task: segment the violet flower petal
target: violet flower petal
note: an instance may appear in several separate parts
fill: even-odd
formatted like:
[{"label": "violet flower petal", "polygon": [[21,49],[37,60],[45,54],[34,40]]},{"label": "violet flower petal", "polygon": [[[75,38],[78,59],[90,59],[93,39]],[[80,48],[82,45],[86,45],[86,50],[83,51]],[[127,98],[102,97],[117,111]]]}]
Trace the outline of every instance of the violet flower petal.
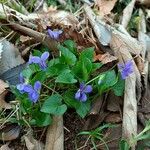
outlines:
[{"label": "violet flower petal", "polygon": [[41,89],[41,82],[40,81],[36,81],[34,85],[34,90],[38,91],[39,90]]},{"label": "violet flower petal", "polygon": [[45,61],[41,61],[39,64],[39,65],[42,70],[46,70],[47,66],[46,62]]},{"label": "violet flower petal", "polygon": [[78,90],[75,95],[75,99],[79,100],[81,95],[81,91],[79,90]]},{"label": "violet flower petal", "polygon": [[122,79],[126,79],[128,75],[126,72],[122,71],[121,74]]},{"label": "violet flower petal", "polygon": [[31,56],[29,59],[29,63],[28,61],[29,64],[36,63],[40,63],[41,60],[40,57],[36,56]]},{"label": "violet flower petal", "polygon": [[29,84],[28,84],[24,86],[24,91],[28,93],[30,93],[34,91],[32,86]]},{"label": "violet flower petal", "polygon": [[87,95],[85,93],[81,93],[80,100],[80,101],[85,102],[87,99]]},{"label": "violet flower petal", "polygon": [[39,97],[39,93],[35,91],[32,91],[32,92],[28,94],[29,98],[32,102],[36,103]]},{"label": "violet flower petal", "polygon": [[49,52],[44,52],[41,56],[41,60],[44,61],[46,61],[47,60],[49,56]]},{"label": "violet flower petal", "polygon": [[48,31],[48,34],[50,38],[54,39],[58,39],[60,35],[62,32],[61,30],[56,31],[52,31],[51,29],[46,30]]},{"label": "violet flower petal", "polygon": [[17,88],[20,92],[20,93],[24,93],[24,90],[25,84],[19,84],[18,83]]},{"label": "violet flower petal", "polygon": [[121,72],[121,75],[122,79],[126,79],[132,72],[133,74],[133,64],[132,60],[130,60],[126,62],[124,66],[124,68],[122,64],[119,64],[118,66]]},{"label": "violet flower petal", "polygon": [[130,60],[125,63],[125,68],[131,68],[133,66],[133,62]]},{"label": "violet flower petal", "polygon": [[85,86],[86,85],[82,82],[81,84],[80,82],[80,90],[83,91],[83,90]]},{"label": "violet flower petal", "polygon": [[85,88],[83,90],[84,93],[91,93],[92,91],[92,86],[90,85],[89,85],[85,86]]}]

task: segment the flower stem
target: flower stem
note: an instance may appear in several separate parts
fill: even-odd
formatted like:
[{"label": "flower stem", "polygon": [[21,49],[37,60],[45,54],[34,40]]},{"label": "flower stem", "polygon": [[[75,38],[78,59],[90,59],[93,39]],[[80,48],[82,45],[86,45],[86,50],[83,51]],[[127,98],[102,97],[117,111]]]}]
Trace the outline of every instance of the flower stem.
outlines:
[{"label": "flower stem", "polygon": [[46,85],[47,84],[42,83],[43,86],[55,93],[61,95],[59,93]]},{"label": "flower stem", "polygon": [[116,67],[114,66],[118,65],[116,63],[113,67],[106,71],[102,73],[101,73],[97,76],[92,79],[85,84],[87,85],[97,79],[103,74],[106,73],[114,68]]}]

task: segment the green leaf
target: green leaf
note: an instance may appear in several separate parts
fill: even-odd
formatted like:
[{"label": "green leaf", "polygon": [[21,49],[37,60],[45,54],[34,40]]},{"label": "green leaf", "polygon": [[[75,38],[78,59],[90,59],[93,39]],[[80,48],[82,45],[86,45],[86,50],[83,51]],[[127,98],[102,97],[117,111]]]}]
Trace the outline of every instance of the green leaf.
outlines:
[{"label": "green leaf", "polygon": [[22,71],[23,76],[27,79],[28,79],[35,73],[39,71],[40,71],[39,66],[36,65],[38,64],[31,64],[30,66],[26,66],[28,67]]},{"label": "green leaf", "polygon": [[31,67],[28,67],[22,71],[23,76],[27,79],[29,79],[34,72],[34,71],[29,68]]},{"label": "green leaf", "polygon": [[115,85],[114,84],[112,88],[116,96],[122,96],[124,92],[125,84],[125,80],[122,79],[120,74],[119,74],[117,83]]},{"label": "green leaf", "polygon": [[105,86],[109,86],[107,87],[112,86],[116,83],[116,74],[114,70],[110,70],[112,71],[108,71],[106,74],[105,79]]},{"label": "green leaf", "polygon": [[90,102],[88,101],[84,102],[80,102],[80,104],[76,110],[76,111],[79,115],[80,117],[84,118],[90,110],[91,106],[90,108]]},{"label": "green leaf", "polygon": [[92,72],[93,72],[102,67],[103,64],[101,63],[92,63]]},{"label": "green leaf", "polygon": [[76,109],[80,106],[80,102],[75,99],[75,92],[71,91],[66,91],[63,96],[64,100],[64,101],[67,105],[68,106]]},{"label": "green leaf", "polygon": [[60,58],[62,62],[65,62],[69,65],[74,65],[76,63],[76,59],[77,60],[75,55],[67,48],[60,45],[58,48],[61,52],[61,57]]},{"label": "green leaf", "polygon": [[41,109],[42,112],[55,115],[61,115],[65,113],[67,109],[67,106],[64,104],[62,104],[62,99],[60,95],[59,94],[55,94],[46,99]]},{"label": "green leaf", "polygon": [[33,54],[34,56],[38,56],[41,57],[42,53],[41,51],[37,50],[33,50]]},{"label": "green leaf", "polygon": [[84,61],[83,59],[77,62],[75,66],[73,68],[73,70],[72,70],[75,75],[76,76],[82,81],[87,81],[90,73],[91,73],[92,69],[92,65],[91,61],[87,58],[84,58]]},{"label": "green leaf", "polygon": [[64,43],[64,44],[72,53],[76,54],[77,52],[76,47],[76,43],[74,41],[70,40],[66,40]]},{"label": "green leaf", "polygon": [[87,70],[84,63],[82,61],[78,61],[74,67],[73,67],[72,71],[77,78],[82,81],[87,81],[88,79],[88,75]]},{"label": "green leaf", "polygon": [[63,64],[57,63],[59,64],[56,64],[48,68],[46,72],[47,77],[51,77],[59,75],[63,72],[69,69],[68,65],[64,64]]},{"label": "green leaf", "polygon": [[86,58],[83,60],[82,59],[82,63],[83,63],[85,68],[86,68],[88,75],[92,70],[92,61],[91,63],[90,59]]},{"label": "green leaf", "polygon": [[77,82],[76,78],[75,80],[74,77],[70,71],[71,70],[66,70],[64,71],[57,77],[55,82],[62,83],[70,84],[75,83]]},{"label": "green leaf", "polygon": [[39,110],[35,112],[33,118],[34,119],[32,119],[30,124],[33,125],[35,125],[39,127],[42,127],[50,125],[52,122],[52,120],[50,114],[45,113],[41,112]]},{"label": "green leaf", "polygon": [[65,92],[65,94],[63,95],[65,103],[67,104],[67,106],[75,108],[77,113],[78,113],[80,117],[84,118],[89,111],[91,107],[90,106],[90,101],[82,102],[79,101],[74,98],[75,96],[75,92],[70,90],[70,91]]},{"label": "green leaf", "polygon": [[77,136],[82,135],[90,135],[91,134],[90,131],[83,131],[78,134],[77,135]]},{"label": "green leaf", "polygon": [[119,150],[130,150],[130,147],[126,140],[121,140],[119,144]]},{"label": "green leaf", "polygon": [[102,92],[103,92],[108,89],[112,87],[116,82],[116,78],[117,80],[116,75],[116,74],[114,70],[110,70],[112,71],[109,71],[101,75],[105,75],[104,76],[101,82],[98,86],[99,90]]},{"label": "green leaf", "polygon": [[44,71],[40,71],[39,73],[38,71],[31,81],[31,83],[35,83],[37,81],[43,82],[46,78],[46,72]]},{"label": "green leaf", "polygon": [[88,58],[92,63],[94,59],[94,47],[89,48],[83,49],[83,51],[82,51],[79,59],[81,59]]},{"label": "green leaf", "polygon": [[48,62],[48,68],[50,68],[52,66],[60,63],[59,58],[55,58],[51,60]]}]

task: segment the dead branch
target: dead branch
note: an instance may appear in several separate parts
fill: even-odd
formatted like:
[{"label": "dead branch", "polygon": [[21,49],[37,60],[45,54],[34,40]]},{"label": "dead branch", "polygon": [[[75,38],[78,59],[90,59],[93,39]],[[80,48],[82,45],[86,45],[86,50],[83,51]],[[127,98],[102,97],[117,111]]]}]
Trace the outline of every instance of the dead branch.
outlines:
[{"label": "dead branch", "polygon": [[17,32],[21,34],[26,36],[33,37],[37,42],[41,42],[43,45],[47,46],[50,50],[54,51],[58,50],[57,49],[58,42],[52,39],[51,39],[46,35],[42,33],[38,32],[26,27],[20,25],[15,23],[10,23],[8,26],[8,27]]}]

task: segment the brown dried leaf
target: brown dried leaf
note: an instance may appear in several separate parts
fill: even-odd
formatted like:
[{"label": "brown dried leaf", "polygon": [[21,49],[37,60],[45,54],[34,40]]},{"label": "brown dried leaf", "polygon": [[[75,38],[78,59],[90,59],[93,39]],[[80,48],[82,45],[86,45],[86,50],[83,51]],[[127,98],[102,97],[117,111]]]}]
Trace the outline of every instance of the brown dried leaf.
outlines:
[{"label": "brown dried leaf", "polygon": [[[119,144],[117,144],[121,141],[120,140],[122,133],[122,128],[121,124],[118,124],[117,126],[113,128],[109,128],[106,133],[107,136],[108,134],[108,136],[107,140],[111,142],[109,142],[107,143],[110,150],[118,150],[119,148]],[[105,149],[104,146],[103,149]]]},{"label": "brown dried leaf", "polygon": [[1,145],[0,150],[12,150],[14,149],[10,149],[8,146],[8,144],[6,144],[2,146]]},{"label": "brown dried leaf", "polygon": [[12,107],[10,104],[5,101],[5,97],[8,92],[6,89],[4,92],[0,94],[0,109],[4,108],[5,109],[11,109]]},{"label": "brown dried leaf", "polygon": [[138,69],[140,73],[142,73],[144,69],[144,62],[142,58],[142,57],[139,56],[134,59],[134,60]]},{"label": "brown dried leaf", "polygon": [[137,0],[137,2],[139,2],[141,4],[147,6],[145,7],[149,7],[150,5],[150,0]]},{"label": "brown dried leaf", "polygon": [[131,1],[126,7],[123,11],[123,15],[121,24],[122,24],[124,28],[126,28],[131,18],[133,10],[135,3],[136,0],[131,0]]},{"label": "brown dried leaf", "polygon": [[95,61],[100,61],[104,64],[106,64],[113,61],[117,60],[118,59],[114,56],[112,54],[111,56],[108,52],[104,54],[100,54],[96,55],[95,53],[94,60]]},{"label": "brown dried leaf", "polygon": [[45,28],[46,30],[47,26],[49,26],[56,25],[61,26],[65,27],[64,26],[70,27],[70,26],[74,28],[77,26],[78,22],[77,18],[72,14],[68,12],[64,11],[60,11],[56,10],[57,11],[49,11],[45,13],[40,15],[41,23],[41,24],[44,30]]},{"label": "brown dried leaf", "polygon": [[92,107],[88,117],[87,118],[83,128],[83,130],[91,130],[97,127],[103,122],[105,118],[109,113],[110,112],[104,112],[106,102],[103,96],[99,96],[95,101]]},{"label": "brown dried leaf", "polygon": [[0,75],[12,68],[13,68],[19,65],[24,63],[24,61],[21,56],[19,51],[15,46],[15,45],[10,42],[6,40],[3,40],[2,42],[3,46],[3,50],[2,55],[0,66]]},{"label": "brown dried leaf", "polygon": [[7,88],[10,86],[2,80],[0,78],[0,94],[2,94],[6,89]]},{"label": "brown dried leaf", "polygon": [[48,7],[48,12],[52,12],[57,10],[57,6],[50,5],[52,6]]},{"label": "brown dried leaf", "polygon": [[24,140],[25,140],[26,146],[28,150],[44,150],[44,144],[41,142],[35,139],[34,138],[32,132],[27,133],[29,134],[23,136]]},{"label": "brown dried leaf", "polygon": [[99,114],[90,114],[87,118],[87,119],[83,128],[83,130],[91,130],[96,128],[103,122],[105,118],[109,113],[107,112],[102,112]]},{"label": "brown dried leaf", "polygon": [[108,123],[114,123],[112,124],[117,123],[118,123],[122,121],[120,114],[116,113],[112,113],[110,114],[105,118],[105,122]]},{"label": "brown dried leaf", "polygon": [[23,43],[28,41],[32,39],[31,37],[27,36],[25,36],[21,35],[20,38],[20,42],[22,42]]},{"label": "brown dried leaf", "polygon": [[99,12],[100,16],[102,16],[110,14],[112,9],[114,8],[115,4],[117,1],[118,0],[96,0],[96,4],[99,8]]},{"label": "brown dried leaf", "polygon": [[120,106],[123,105],[123,98],[119,97],[114,94],[114,92],[110,91],[107,97],[107,110],[114,112],[119,112],[120,110]]},{"label": "brown dried leaf", "polygon": [[2,80],[0,78],[0,109],[4,108],[5,109],[11,109],[11,105],[5,101],[5,95],[6,95],[8,91],[5,89],[9,87],[9,85]]},{"label": "brown dried leaf", "polygon": [[0,140],[5,141],[10,141],[15,139],[18,138],[21,130],[21,127],[17,125],[9,125],[5,127],[0,130]]}]

